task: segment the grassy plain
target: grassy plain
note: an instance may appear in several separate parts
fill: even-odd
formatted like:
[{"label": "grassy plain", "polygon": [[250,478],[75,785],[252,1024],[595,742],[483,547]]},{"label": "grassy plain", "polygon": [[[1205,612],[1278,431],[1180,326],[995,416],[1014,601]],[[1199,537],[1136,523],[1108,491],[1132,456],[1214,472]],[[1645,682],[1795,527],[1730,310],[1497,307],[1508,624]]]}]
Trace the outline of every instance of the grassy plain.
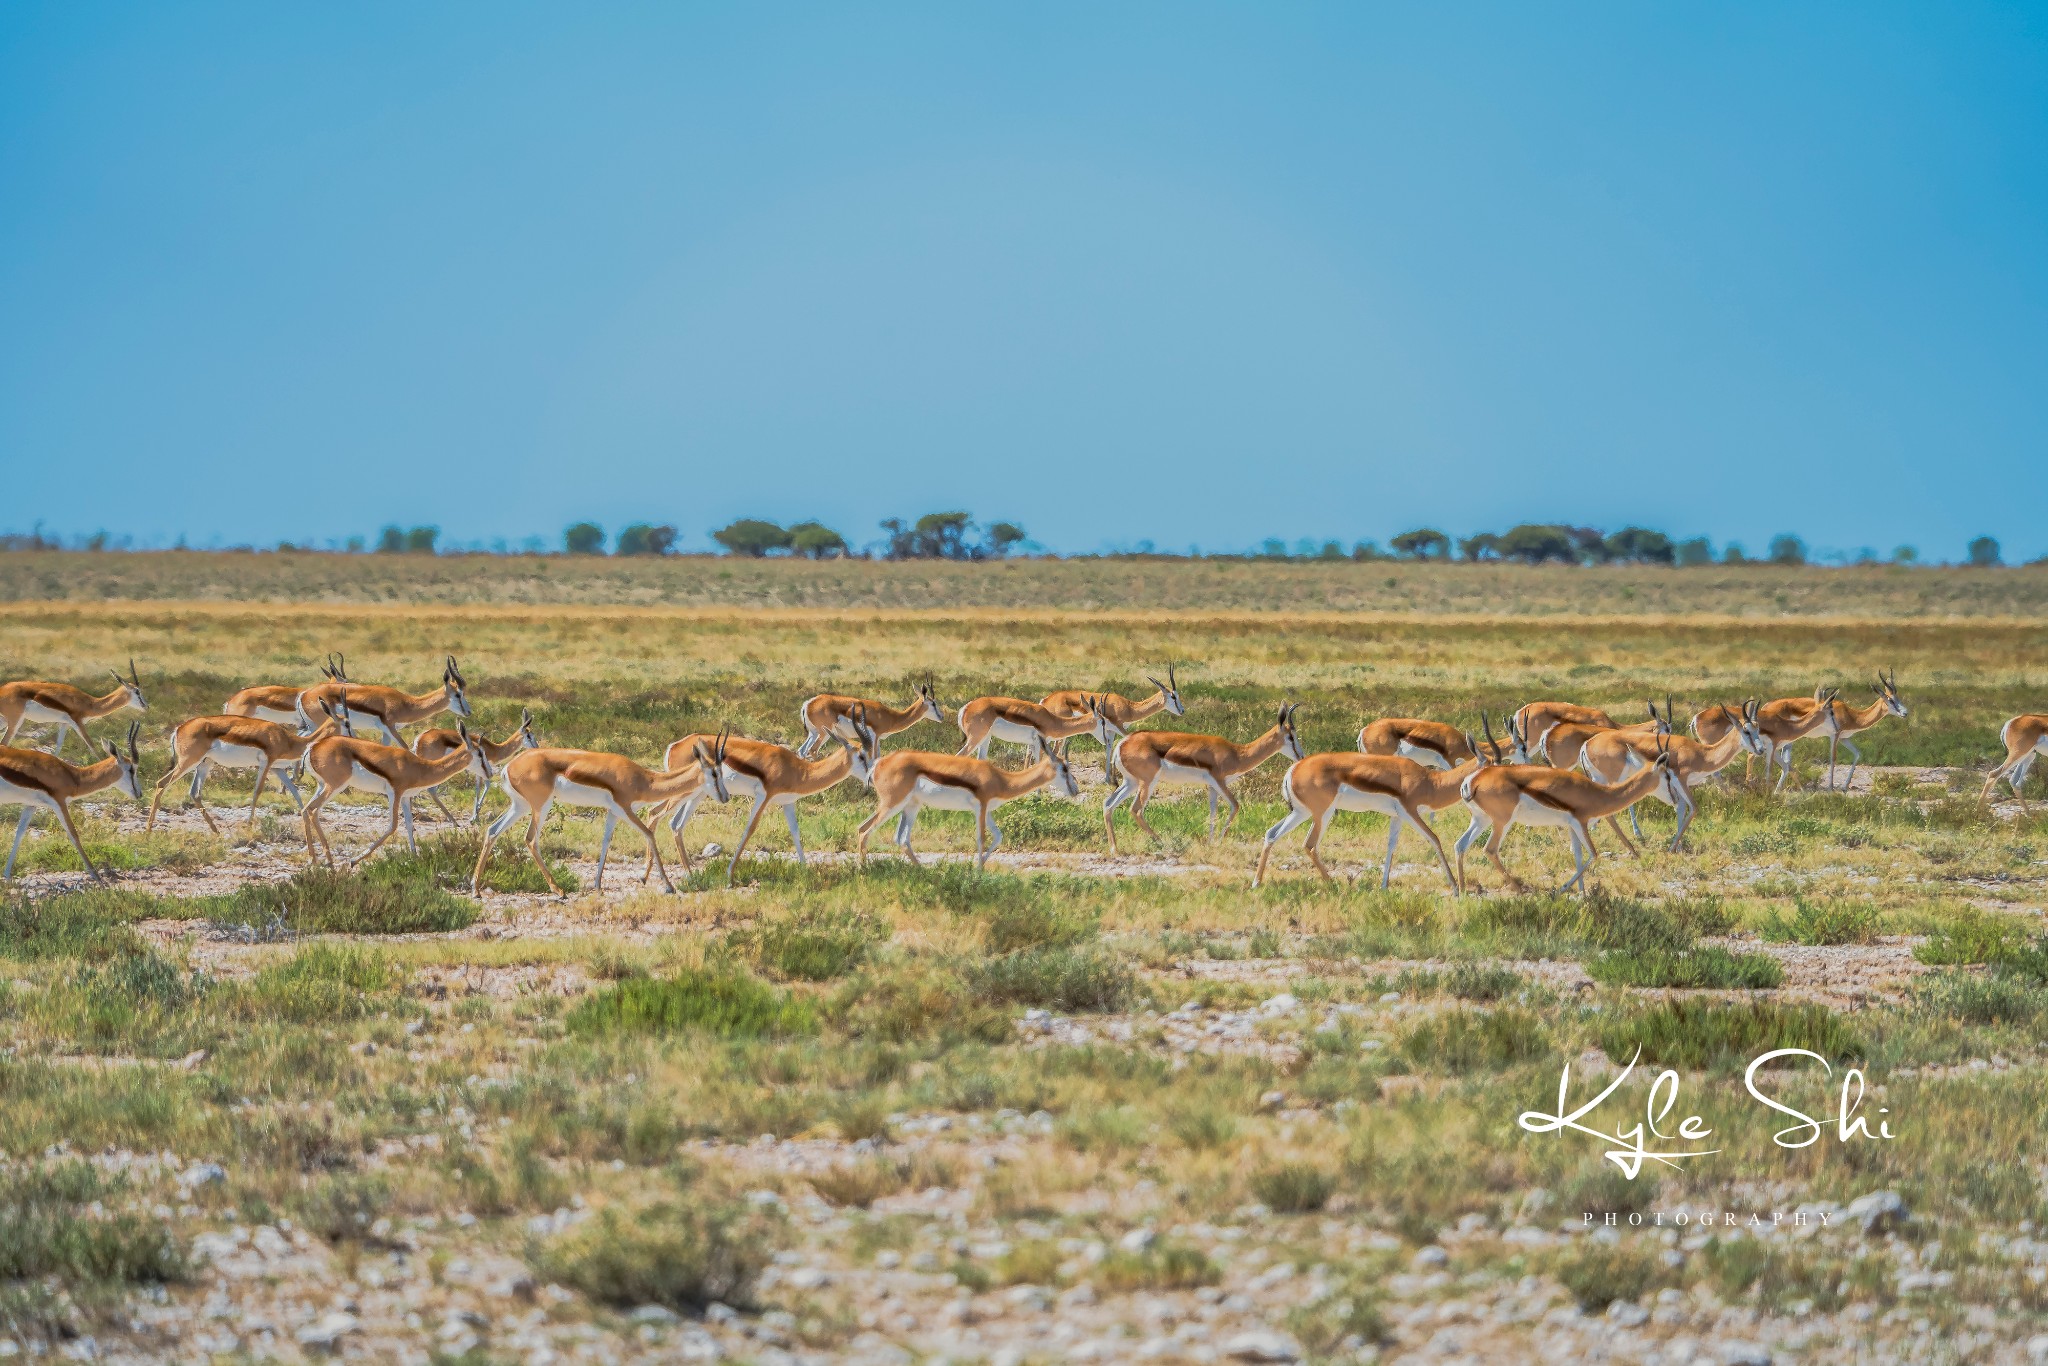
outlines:
[{"label": "grassy plain", "polygon": [[[2004,717],[2043,706],[2039,571],[1735,571],[1708,603],[1671,598],[1720,574],[1102,564],[988,567],[605,565],[431,561],[423,584],[372,557],[0,556],[16,599],[0,606],[0,674],[82,682],[134,654],[149,696],[145,771],[161,772],[167,728],[249,682],[311,679],[326,650],[345,651],[352,676],[425,688],[456,652],[493,735],[530,705],[544,740],[657,759],[674,734],[717,726],[794,739],[799,702],[824,687],[897,698],[929,670],[943,700],[1098,684],[1130,692],[1176,660],[1193,728],[1247,737],[1295,699],[1310,748],[1345,748],[1373,715],[1473,716],[1548,694],[1611,706],[1796,694],[1894,669],[1913,714],[1863,736],[1871,790],[1772,797],[1729,779],[1706,791],[1688,852],[1606,862],[1594,900],[1509,895],[1483,867],[1478,895],[1453,899],[1411,835],[1389,894],[1376,891],[1385,826],[1354,816],[1325,846],[1355,883],[1319,885],[1290,840],[1267,889],[1247,886],[1259,832],[1279,816],[1277,762],[1251,778],[1238,831],[1210,840],[1192,798],[1154,806],[1163,849],[1124,825],[1120,860],[1102,845],[1099,785],[1077,805],[1031,798],[1002,815],[1014,858],[989,870],[844,859],[871,799],[847,785],[804,805],[807,871],[776,822],[731,889],[703,870],[673,899],[638,888],[638,847],[622,836],[603,893],[550,902],[507,851],[481,904],[461,894],[475,836],[429,823],[424,847],[339,878],[294,872],[296,825],[274,795],[255,834],[214,839],[188,814],[145,843],[129,806],[93,803],[88,836],[122,870],[114,891],[83,889],[66,848],[39,830],[1,924],[0,1331],[25,1344],[90,1334],[114,1357],[288,1355],[336,1313],[351,1351],[491,1360],[595,1350],[661,1360],[715,1339],[737,1359],[1208,1359],[1243,1334],[1277,1333],[1315,1361],[1452,1349],[1500,1360],[1553,1350],[1677,1361],[1741,1338],[1790,1359],[2015,1360],[2044,1303],[2043,1034],[2048,1027],[2048,820],[1974,800]],[[1570,1062],[1580,1100],[1637,1051],[1681,1075],[1681,1109],[1705,1117],[1718,1155],[1622,1181],[1595,1140],[1520,1131]],[[1775,1074],[1775,1093],[1830,1125],[1810,1148],[1773,1146],[1786,1121],[1743,1094],[1747,1060],[1792,1045],[1834,1063]],[[1898,1138],[1836,1143],[1832,1123],[1842,1063],[1861,1064]],[[595,822],[565,817],[544,848],[587,889]],[[1828,1210],[1828,1228],[1698,1227],[1698,1210],[1790,1213]],[[1568,867],[1550,835],[1517,835],[1509,862],[1547,886]],[[964,817],[925,816],[921,850],[970,849]],[[741,812],[710,808],[690,835],[731,845]],[[197,601],[145,600],[133,560]],[[951,729],[925,725],[890,743],[950,748]],[[351,807],[337,843],[361,847],[372,808]],[[1885,1191],[1900,1208],[1852,1218],[1850,1201]],[[30,580],[84,562],[59,595]],[[1636,1083],[1606,1121],[1640,1119]],[[1671,820],[1644,811],[1653,848]]]}]

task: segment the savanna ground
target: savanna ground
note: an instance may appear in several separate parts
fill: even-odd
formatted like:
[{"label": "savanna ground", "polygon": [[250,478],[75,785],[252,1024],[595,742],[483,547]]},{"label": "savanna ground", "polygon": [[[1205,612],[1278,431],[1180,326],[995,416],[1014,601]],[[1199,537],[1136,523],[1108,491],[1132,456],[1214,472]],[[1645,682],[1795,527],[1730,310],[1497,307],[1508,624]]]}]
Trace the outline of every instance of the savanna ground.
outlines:
[{"label": "savanna ground", "polygon": [[[1517,1360],[2023,1361],[2048,1297],[2041,1130],[2048,995],[2048,820],[1975,798],[2007,715],[2044,707],[2043,571],[1634,571],[1092,564],[955,567],[564,564],[278,556],[0,556],[0,674],[91,681],[133,654],[146,688],[145,774],[164,772],[168,726],[253,681],[313,680],[327,650],[345,651],[351,676],[425,689],[455,652],[492,736],[530,706],[544,741],[657,759],[669,738],[718,726],[794,740],[800,701],[824,687],[901,699],[929,671],[944,701],[1089,684],[1142,693],[1142,675],[1176,661],[1192,728],[1249,738],[1291,699],[1310,749],[1348,748],[1364,719],[1398,713],[1467,720],[1545,695],[1611,706],[1792,695],[1894,669],[1913,714],[1863,736],[1869,787],[1771,797],[1729,775],[1705,790],[1686,853],[1668,854],[1669,811],[1644,810],[1651,853],[1603,861],[1592,900],[1509,894],[1483,862],[1459,899],[1412,835],[1380,894],[1378,818],[1343,818],[1326,846],[1345,884],[1320,885],[1290,837],[1264,890],[1248,887],[1260,832],[1280,816],[1278,761],[1248,779],[1238,830],[1212,840],[1193,796],[1154,804],[1159,846],[1119,820],[1120,857],[1102,841],[1098,752],[1084,742],[1084,800],[1026,799],[1002,813],[1006,850],[977,874],[966,817],[925,814],[918,871],[878,845],[865,871],[848,857],[872,798],[848,784],[802,804],[810,869],[795,866],[781,822],[765,822],[733,888],[702,861],[673,898],[638,885],[639,843],[622,834],[597,895],[594,817],[556,816],[542,847],[572,895],[551,900],[515,843],[501,844],[481,903],[465,895],[476,834],[426,821],[420,856],[380,855],[356,875],[308,874],[290,806],[273,792],[254,831],[214,838],[178,795],[152,837],[125,798],[83,802],[89,847],[117,870],[111,890],[87,887],[62,837],[39,825],[0,923],[0,1348],[184,1361],[342,1354],[412,1360]],[[1626,1182],[1590,1137],[1523,1133],[1516,1116],[1553,1105],[1563,1064],[1581,1101],[1641,1048],[1645,1065],[1600,1116],[1607,1129],[1640,1121],[1649,1067],[1673,1067],[1717,1154]],[[1788,1121],[1743,1093],[1748,1060],[1773,1047],[1808,1047],[1835,1062],[1772,1073],[1771,1092],[1830,1125],[1811,1147],[1773,1146]],[[1862,1066],[1897,1139],[1837,1143],[1832,1122],[1843,1064]],[[1555,835],[1518,833],[1509,863],[1553,887],[1570,866]],[[330,825],[344,850],[381,828],[380,807],[349,799]],[[740,804],[692,822],[692,852],[737,836]],[[927,723],[887,744],[951,749],[957,732]],[[249,787],[223,774],[206,791],[224,821]]]}]

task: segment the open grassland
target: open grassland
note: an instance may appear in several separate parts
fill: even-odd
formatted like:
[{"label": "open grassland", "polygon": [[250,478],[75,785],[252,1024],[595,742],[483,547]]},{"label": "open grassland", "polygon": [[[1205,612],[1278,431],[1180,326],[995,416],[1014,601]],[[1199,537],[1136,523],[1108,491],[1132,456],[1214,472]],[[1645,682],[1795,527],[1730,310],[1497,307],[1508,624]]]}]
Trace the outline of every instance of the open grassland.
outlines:
[{"label": "open grassland", "polygon": [[2048,606],[2048,565],[1994,569],[1873,566],[1839,569],[1752,564],[1685,569],[1618,565],[1602,567],[1224,560],[1137,557],[989,563],[755,560],[712,557],[427,556],[299,553],[16,553],[0,554],[0,601],[103,601],[114,600],[627,606],[939,610],[1029,606],[1064,610],[1318,612],[1509,616],[1658,616],[1708,613],[1754,617],[1932,618],[2003,617],[2039,622]]},{"label": "open grassland", "polygon": [[[1277,761],[1248,780],[1238,830],[1211,839],[1199,801],[1171,793],[1151,808],[1159,845],[1119,820],[1120,857],[1102,840],[1099,772],[1076,804],[1034,796],[1003,811],[1004,855],[976,873],[964,816],[924,815],[925,868],[849,856],[872,797],[848,784],[802,804],[811,868],[795,866],[780,822],[766,822],[733,888],[702,862],[673,898],[640,887],[638,841],[622,833],[597,894],[593,818],[556,816],[542,849],[573,894],[552,900],[508,840],[478,901],[465,894],[476,834],[428,820],[419,857],[397,850],[352,875],[302,871],[296,821],[274,792],[254,829],[213,836],[182,805],[145,840],[132,803],[84,802],[87,844],[118,871],[111,890],[86,887],[67,845],[39,826],[0,919],[0,1338],[143,1360],[351,1354],[413,1360],[1009,1360],[1708,1359],[1753,1343],[1783,1361],[2020,1361],[2048,1301],[2041,1116],[2048,1111],[2048,809],[1975,800],[2005,716],[2043,708],[2048,644],[2022,596],[1983,598],[1967,623],[1868,606],[1865,618],[1791,617],[1746,597],[1712,620],[1606,605],[1588,615],[1453,621],[1204,602],[1182,611],[1040,612],[948,601],[928,611],[519,605],[478,592],[477,604],[18,602],[0,608],[0,674],[83,682],[133,653],[147,693],[145,774],[163,772],[167,728],[251,681],[313,680],[325,651],[346,651],[351,676],[424,689],[455,652],[493,737],[530,706],[544,742],[611,749],[654,763],[669,738],[718,725],[794,740],[798,704],[823,686],[898,699],[929,669],[944,700],[1095,684],[1133,693],[1174,659],[1194,729],[1248,737],[1293,699],[1310,749],[1349,748],[1362,721],[1391,713],[1467,719],[1545,695],[1610,706],[1801,694],[1894,668],[1913,715],[1860,736],[1873,781],[1773,798],[1730,775],[1705,790],[1686,853],[1668,853],[1669,809],[1645,807],[1646,857],[1603,861],[1592,900],[1510,894],[1478,863],[1478,894],[1455,899],[1412,834],[1381,894],[1379,818],[1343,817],[1324,849],[1351,883],[1319,884],[1290,836],[1266,888],[1248,887],[1260,831],[1280,816]],[[1682,1078],[1678,1118],[1701,1114],[1718,1154],[1624,1181],[1590,1137],[1523,1133],[1517,1115],[1553,1104],[1564,1064],[1582,1101],[1637,1052]],[[1829,1125],[1810,1148],[1773,1146],[1787,1122],[1743,1093],[1747,1061],[1773,1047],[1807,1047],[1834,1063],[1772,1072],[1772,1093]],[[1863,1066],[1895,1141],[1835,1141],[1841,1065]],[[1516,834],[1509,863],[1545,887],[1570,867],[1555,835]],[[383,821],[377,804],[348,800],[330,823],[339,849],[360,849]],[[692,850],[737,836],[738,804],[692,822]],[[1641,1076],[1602,1114],[1608,1129],[1642,1120]],[[958,733],[928,723],[884,744],[951,749]],[[224,818],[249,786],[222,775],[207,793]]]}]

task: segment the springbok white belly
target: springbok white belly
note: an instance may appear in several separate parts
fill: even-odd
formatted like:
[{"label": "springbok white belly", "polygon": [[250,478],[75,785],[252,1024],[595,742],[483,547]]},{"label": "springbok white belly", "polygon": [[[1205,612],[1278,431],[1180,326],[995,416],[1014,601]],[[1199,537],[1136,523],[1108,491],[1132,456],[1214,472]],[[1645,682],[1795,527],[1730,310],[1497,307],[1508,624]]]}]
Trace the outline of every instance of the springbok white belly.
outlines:
[{"label": "springbok white belly", "polygon": [[1565,812],[1542,802],[1524,793],[1519,798],[1514,818],[1517,824],[1552,826],[1570,829],[1575,825],[1574,819]]},{"label": "springbok white belly", "polygon": [[[746,799],[751,801],[760,799],[764,791],[762,783],[752,775],[727,767],[723,770],[729,797]],[[783,793],[769,799],[770,804],[787,806],[793,804],[799,797],[794,793]]]},{"label": "springbok white belly", "polygon": [[1028,744],[1040,737],[1040,733],[1031,727],[999,717],[992,722],[990,733],[996,738],[1019,744]]},{"label": "springbok white belly", "polygon": [[1450,766],[1443,756],[1433,749],[1414,745],[1405,740],[1397,742],[1397,755],[1411,760],[1425,767],[1446,771]]},{"label": "springbok white belly", "polygon": [[572,806],[605,809],[617,809],[621,806],[608,790],[558,777],[553,784],[553,798],[555,802]]},{"label": "springbok white belly", "polygon": [[1392,795],[1339,785],[1333,805],[1337,810],[1357,812],[1373,812],[1392,816],[1402,811],[1400,804]]},{"label": "springbok white belly", "polygon": [[[916,782],[914,792],[916,800],[920,806],[943,810],[974,812],[980,808],[974,793],[965,788],[920,777]],[[991,802],[991,809],[1001,803]]]},{"label": "springbok white belly", "polygon": [[359,764],[352,764],[350,777],[346,786],[367,792],[389,796],[392,792],[389,783],[381,776]]},{"label": "springbok white belly", "polygon": [[1199,784],[1207,786],[1212,779],[1206,770],[1162,761],[1155,778],[1156,783]]},{"label": "springbok white belly", "polygon": [[54,800],[41,789],[21,786],[0,778],[0,805],[29,805],[48,809],[54,806]]},{"label": "springbok white belly", "polygon": [[68,713],[35,700],[31,699],[24,702],[23,713],[24,721],[48,724],[65,723],[71,720]]},{"label": "springbok white belly", "polygon": [[298,711],[269,707],[255,707],[245,714],[257,719],[261,719],[297,729],[301,720]]},{"label": "springbok white belly", "polygon": [[209,748],[206,761],[213,766],[235,769],[260,767],[264,761],[264,752],[256,747],[216,741]]}]

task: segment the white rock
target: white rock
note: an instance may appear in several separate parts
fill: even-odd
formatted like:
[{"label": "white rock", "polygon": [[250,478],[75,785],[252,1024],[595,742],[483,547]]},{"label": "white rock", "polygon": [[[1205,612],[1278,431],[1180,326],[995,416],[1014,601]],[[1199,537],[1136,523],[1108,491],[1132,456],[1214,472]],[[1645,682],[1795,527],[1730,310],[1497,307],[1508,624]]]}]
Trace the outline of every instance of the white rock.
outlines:
[{"label": "white rock", "polygon": [[1720,1359],[1724,1366],[1772,1366],[1773,1358],[1771,1352],[1760,1344],[1733,1340],[1723,1345],[1720,1350]]},{"label": "white rock", "polygon": [[333,1311],[300,1329],[296,1335],[297,1342],[302,1346],[325,1350],[333,1350],[347,1334],[356,1330],[360,1323],[354,1315],[343,1311]]},{"label": "white rock", "polygon": [[785,1283],[795,1289],[803,1291],[815,1291],[825,1287],[831,1283],[830,1275],[819,1267],[799,1267],[789,1273],[784,1279]]},{"label": "white rock", "polygon": [[1233,1360],[1253,1362],[1293,1362],[1301,1359],[1300,1347],[1290,1338],[1280,1333],[1263,1330],[1255,1330],[1236,1334],[1223,1344],[1223,1354]]},{"label": "white rock", "polygon": [[1283,992],[1266,999],[1262,1004],[1262,1010],[1268,1014],[1280,1014],[1294,1011],[1300,1004],[1298,998],[1291,993]]},{"label": "white rock", "polygon": [[636,1307],[630,1314],[629,1321],[638,1324],[653,1324],[668,1325],[680,1322],[680,1316],[669,1308],[655,1304],[647,1304]]},{"label": "white rock", "polygon": [[2048,1334],[2039,1334],[2028,1339],[2026,1347],[2028,1361],[2039,1366],[2043,1363],[2048,1363]]},{"label": "white rock", "polygon": [[216,1163],[200,1162],[188,1167],[178,1178],[179,1184],[189,1189],[226,1182],[227,1176],[225,1168]]},{"label": "white rock", "polygon": [[1418,1269],[1433,1269],[1442,1267],[1448,1263],[1448,1252],[1440,1246],[1429,1246],[1419,1250],[1412,1260],[1412,1265]]},{"label": "white rock", "polygon": [[1137,1228],[1129,1231],[1118,1240],[1118,1247],[1127,1253],[1142,1254],[1151,1249],[1157,1243],[1157,1233],[1149,1228]]},{"label": "white rock", "polygon": [[1605,1316],[1612,1322],[1622,1327],[1629,1328],[1639,1326],[1648,1320],[1650,1312],[1634,1302],[1623,1300],[1615,1300],[1610,1303]]},{"label": "white rock", "polygon": [[1895,1191],[1885,1190],[1866,1194],[1851,1201],[1846,1211],[1848,1218],[1859,1221],[1866,1235],[1877,1236],[1894,1231],[1907,1221],[1909,1214],[1903,1198]]}]

